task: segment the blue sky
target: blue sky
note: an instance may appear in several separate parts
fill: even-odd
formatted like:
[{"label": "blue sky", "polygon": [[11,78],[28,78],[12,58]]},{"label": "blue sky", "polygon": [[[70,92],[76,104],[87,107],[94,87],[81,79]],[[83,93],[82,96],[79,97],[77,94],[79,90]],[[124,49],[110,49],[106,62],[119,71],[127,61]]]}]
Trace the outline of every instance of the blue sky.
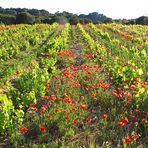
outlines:
[{"label": "blue sky", "polygon": [[18,8],[32,8],[43,9],[47,10],[52,13],[54,13],[58,11],[63,12],[61,11],[66,11],[71,12],[77,14],[83,13],[86,14],[96,11],[96,12],[101,13],[107,16],[115,19],[120,18],[125,18],[129,19],[132,18],[136,18],[143,15],[148,15],[148,0],[0,0],[0,6],[6,8],[11,8],[9,7]]}]

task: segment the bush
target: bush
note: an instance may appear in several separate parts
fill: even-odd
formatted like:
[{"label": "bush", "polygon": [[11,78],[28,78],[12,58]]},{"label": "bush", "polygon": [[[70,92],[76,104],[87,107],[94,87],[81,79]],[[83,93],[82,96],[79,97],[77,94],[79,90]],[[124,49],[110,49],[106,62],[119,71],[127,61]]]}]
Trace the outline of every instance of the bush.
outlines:
[{"label": "bush", "polygon": [[18,14],[16,18],[16,23],[19,24],[33,24],[34,22],[34,17],[30,14],[26,12],[22,12]]}]

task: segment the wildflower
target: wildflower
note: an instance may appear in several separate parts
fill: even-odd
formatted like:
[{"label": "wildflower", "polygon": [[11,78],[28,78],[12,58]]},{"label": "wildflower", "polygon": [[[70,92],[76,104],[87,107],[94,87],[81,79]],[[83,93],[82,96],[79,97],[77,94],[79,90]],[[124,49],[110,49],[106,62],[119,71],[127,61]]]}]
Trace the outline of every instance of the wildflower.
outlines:
[{"label": "wildflower", "polygon": [[43,113],[46,111],[47,105],[46,107],[45,105],[41,107],[40,112]]},{"label": "wildflower", "polygon": [[89,71],[87,71],[87,74],[89,75],[93,74]]},{"label": "wildflower", "polygon": [[91,95],[95,97],[97,95],[93,93]]},{"label": "wildflower", "polygon": [[69,112],[65,109],[62,111],[65,113]]},{"label": "wildflower", "polygon": [[125,117],[125,118],[118,122],[119,127],[120,126],[122,126],[126,125],[129,121],[127,117]]},{"label": "wildflower", "polygon": [[129,121],[127,117],[125,117],[124,120],[124,122],[128,123]]},{"label": "wildflower", "polygon": [[52,104],[49,100],[47,103],[47,105],[51,105]]},{"label": "wildflower", "polygon": [[120,93],[119,92],[118,97],[122,98],[124,96],[122,95],[124,94]]},{"label": "wildflower", "polygon": [[78,66],[73,66],[73,70],[76,71],[78,70]]},{"label": "wildflower", "polygon": [[107,114],[102,114],[101,117],[103,119],[107,119],[108,115],[107,117]]},{"label": "wildflower", "polygon": [[87,118],[86,121],[87,123],[91,123],[92,119],[91,118]]},{"label": "wildflower", "polygon": [[139,135],[133,135],[132,138],[133,139],[136,141],[139,137]]},{"label": "wildflower", "polygon": [[48,132],[47,131],[45,126],[40,126],[39,130],[44,133]]},{"label": "wildflower", "polygon": [[72,123],[72,124],[76,125],[77,124],[77,120],[75,118]]},{"label": "wildflower", "polygon": [[79,103],[76,101],[71,102],[76,105],[77,104]]},{"label": "wildflower", "polygon": [[28,128],[24,127],[22,127],[18,129],[23,133],[27,133],[29,131]]},{"label": "wildflower", "polygon": [[44,96],[43,98],[44,100],[48,100],[49,97],[48,96]]},{"label": "wildflower", "polygon": [[144,111],[146,112],[143,112],[144,115],[148,115],[148,112]]},{"label": "wildflower", "polygon": [[36,111],[39,110],[35,107],[30,107],[30,110]]},{"label": "wildflower", "polygon": [[83,121],[79,121],[81,122],[79,123],[83,125],[85,123]]},{"label": "wildflower", "polygon": [[71,97],[70,99],[68,96],[67,101],[68,103],[72,103]]},{"label": "wildflower", "polygon": [[132,84],[130,87],[130,89],[132,89],[136,88],[136,86]]},{"label": "wildflower", "polygon": [[56,96],[55,95],[51,95],[51,100],[54,100],[52,101],[56,100]]},{"label": "wildflower", "polygon": [[88,86],[84,89],[89,90],[90,90],[90,86]]},{"label": "wildflower", "polygon": [[64,119],[69,119],[69,116],[65,116]]},{"label": "wildflower", "polygon": [[95,101],[98,99],[96,97],[92,99]]},{"label": "wildflower", "polygon": [[81,105],[81,109],[83,110],[87,110],[87,109],[86,105]]},{"label": "wildflower", "polygon": [[95,109],[94,111],[92,108],[91,113],[95,113]]},{"label": "wildflower", "polygon": [[106,89],[110,87],[110,84],[105,83],[101,82],[99,84],[101,87]]},{"label": "wildflower", "polygon": [[52,117],[51,114],[48,114],[47,117],[49,119]]},{"label": "wildflower", "polygon": [[35,103],[31,103],[30,106],[31,107],[35,107]]},{"label": "wildflower", "polygon": [[56,107],[55,112],[59,112],[59,109],[57,108]]},{"label": "wildflower", "polygon": [[112,95],[116,97],[118,96],[117,91],[115,90],[113,90]]},{"label": "wildflower", "polygon": [[70,76],[69,75],[69,71],[68,70],[64,70],[63,75],[66,77]]},{"label": "wildflower", "polygon": [[128,136],[124,138],[126,144],[129,144],[131,142],[131,138]]},{"label": "wildflower", "polygon": [[47,86],[47,89],[50,89],[51,87],[52,86]]},{"label": "wildflower", "polygon": [[142,121],[142,123],[147,123],[148,121],[146,118],[143,118]]},{"label": "wildflower", "polygon": [[77,110],[74,106],[73,108],[72,106],[71,111],[76,111]]}]

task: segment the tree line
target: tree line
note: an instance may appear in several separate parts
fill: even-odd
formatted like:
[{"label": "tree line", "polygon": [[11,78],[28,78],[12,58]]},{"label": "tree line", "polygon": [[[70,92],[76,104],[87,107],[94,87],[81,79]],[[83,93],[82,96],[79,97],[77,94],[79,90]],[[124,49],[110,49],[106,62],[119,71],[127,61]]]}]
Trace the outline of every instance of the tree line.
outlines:
[{"label": "tree line", "polygon": [[87,14],[89,15],[83,14],[79,14],[81,15],[70,13],[65,11],[61,12],[57,12],[54,14],[50,13],[47,11],[43,9],[42,10],[34,9],[30,9],[22,8],[24,9],[18,8],[9,8],[3,9],[5,8],[0,7],[0,23],[7,24],[5,25],[16,24],[27,24],[44,23],[51,24],[55,22],[59,23],[60,24],[70,23],[71,25],[75,25],[78,23],[84,24],[93,23],[95,24],[100,23],[109,23],[116,22],[126,24],[137,24],[148,25],[148,17],[144,16],[142,16],[136,19],[129,20],[123,19],[113,20],[113,19],[108,17],[103,14],[99,14],[98,12],[94,12]]}]

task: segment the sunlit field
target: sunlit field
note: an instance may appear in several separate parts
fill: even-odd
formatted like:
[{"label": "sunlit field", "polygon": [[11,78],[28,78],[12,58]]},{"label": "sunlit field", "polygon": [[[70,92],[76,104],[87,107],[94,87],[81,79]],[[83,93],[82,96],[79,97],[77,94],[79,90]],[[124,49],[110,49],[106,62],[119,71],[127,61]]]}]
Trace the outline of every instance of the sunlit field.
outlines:
[{"label": "sunlit field", "polygon": [[134,25],[123,25],[114,23],[110,24],[100,24],[96,25],[92,24],[84,25],[79,24],[75,25],[66,24],[60,25],[55,23],[51,25],[44,24],[28,25],[20,25],[0,26],[0,147],[8,147],[25,148],[29,147],[36,148],[40,147],[45,148],[78,148],[82,147],[91,148],[104,148],[109,147],[130,148],[146,148],[148,144],[148,71],[148,60],[147,56],[148,48],[148,26]]}]

